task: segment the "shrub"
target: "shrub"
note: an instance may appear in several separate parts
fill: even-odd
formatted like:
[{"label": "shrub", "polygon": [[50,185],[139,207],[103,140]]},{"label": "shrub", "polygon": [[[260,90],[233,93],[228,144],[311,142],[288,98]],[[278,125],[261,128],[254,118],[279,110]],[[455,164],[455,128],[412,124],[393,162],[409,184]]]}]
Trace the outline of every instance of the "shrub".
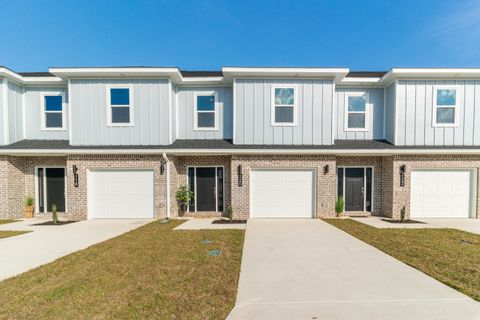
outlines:
[{"label": "shrub", "polygon": [[228,218],[230,222],[233,222],[233,208],[230,206],[228,206],[226,211],[227,215]]},{"label": "shrub", "polygon": [[335,205],[335,209],[338,217],[339,216],[344,212],[344,201],[343,197],[339,196],[337,200]]},{"label": "shrub", "polygon": [[405,207],[404,205],[400,212],[400,221],[402,221],[402,223],[405,219]]},{"label": "shrub", "polygon": [[57,206],[54,204],[52,204],[52,218],[53,224],[57,224],[58,223]]},{"label": "shrub", "polygon": [[29,196],[26,197],[24,202],[26,207],[30,207],[33,206],[34,201],[33,197]]}]

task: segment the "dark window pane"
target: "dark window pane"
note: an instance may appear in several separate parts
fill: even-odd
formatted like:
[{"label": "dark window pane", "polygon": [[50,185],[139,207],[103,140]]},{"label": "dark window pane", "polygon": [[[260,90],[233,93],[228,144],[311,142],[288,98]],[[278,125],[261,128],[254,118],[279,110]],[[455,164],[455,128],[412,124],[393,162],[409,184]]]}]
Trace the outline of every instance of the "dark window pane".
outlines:
[{"label": "dark window pane", "polygon": [[45,207],[44,202],[44,170],[43,168],[39,168],[38,171],[38,194],[37,199],[39,208],[39,212],[44,212]]},{"label": "dark window pane", "polygon": [[60,96],[45,96],[45,110],[48,111],[62,111],[62,97]]},{"label": "dark window pane", "polygon": [[62,113],[46,113],[46,127],[49,128],[62,128]]},{"label": "dark window pane", "polygon": [[215,107],[215,97],[213,96],[197,96],[197,110],[202,111],[214,111]]},{"label": "dark window pane", "polygon": [[210,112],[206,113],[198,113],[198,127],[201,128],[214,128],[215,124],[215,114]]},{"label": "dark window pane", "polygon": [[437,123],[444,124],[454,124],[455,122],[455,109],[453,108],[437,108]]},{"label": "dark window pane", "polygon": [[372,189],[373,185],[372,176],[372,168],[366,168],[366,211],[371,212],[372,210]]},{"label": "dark window pane", "polygon": [[343,197],[343,175],[343,168],[338,168],[337,171],[337,180],[338,182],[337,187],[337,191],[338,197]]},{"label": "dark window pane", "polygon": [[129,114],[130,112],[130,108],[128,107],[112,107],[112,123],[128,123],[130,122],[130,118]]},{"label": "dark window pane", "polygon": [[[190,190],[195,193],[196,192],[195,187],[195,172],[194,168],[188,168],[188,185]],[[189,204],[189,210],[190,212],[194,212],[195,210],[195,195],[191,200]]]},{"label": "dark window pane", "polygon": [[111,92],[111,105],[128,105],[130,104],[129,95],[129,89],[127,88],[112,88],[110,92]]},{"label": "dark window pane", "polygon": [[365,114],[363,113],[355,114],[357,113],[350,113],[348,116],[348,128],[365,128]]},{"label": "dark window pane", "polygon": [[275,122],[278,123],[293,123],[293,107],[275,107]]},{"label": "dark window pane", "polygon": [[223,212],[224,211],[223,200],[224,193],[223,186],[223,168],[217,168],[217,194],[218,210],[219,212]]}]

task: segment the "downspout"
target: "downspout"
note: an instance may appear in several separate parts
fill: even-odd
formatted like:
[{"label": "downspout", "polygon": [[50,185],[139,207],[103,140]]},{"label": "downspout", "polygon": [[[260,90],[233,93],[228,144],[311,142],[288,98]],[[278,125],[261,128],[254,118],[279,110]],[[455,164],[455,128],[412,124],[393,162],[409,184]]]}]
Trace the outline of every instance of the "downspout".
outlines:
[{"label": "downspout", "polygon": [[170,212],[171,208],[170,201],[170,161],[168,158],[166,153],[164,151],[163,156],[163,158],[165,162],[166,166],[166,174],[167,182],[166,190],[167,194],[166,196],[167,206],[166,204],[167,210],[167,218],[169,219],[171,214]]}]

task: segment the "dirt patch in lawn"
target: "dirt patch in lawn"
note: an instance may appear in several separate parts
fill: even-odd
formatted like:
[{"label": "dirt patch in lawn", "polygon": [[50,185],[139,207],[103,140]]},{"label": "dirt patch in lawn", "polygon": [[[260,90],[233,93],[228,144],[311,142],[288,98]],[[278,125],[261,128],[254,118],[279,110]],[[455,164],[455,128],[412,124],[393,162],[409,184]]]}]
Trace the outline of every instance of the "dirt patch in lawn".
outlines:
[{"label": "dirt patch in lawn", "polygon": [[454,229],[378,229],[350,219],[341,220],[335,219],[325,219],[325,221],[369,244],[440,281],[480,302],[480,235],[470,233]]},{"label": "dirt patch in lawn", "polygon": [[[236,295],[244,236],[244,230],[171,231],[182,221],[171,221],[165,225],[155,221],[123,235],[62,258],[16,277],[0,282],[1,319],[163,319],[224,319],[233,307]],[[215,256],[208,253],[218,249],[222,254]],[[204,239],[210,240],[207,244]]]},{"label": "dirt patch in lawn", "polygon": [[5,238],[6,238],[23,234],[31,232],[32,231],[0,231],[0,239]]},{"label": "dirt patch in lawn", "polygon": [[6,219],[1,220],[0,218],[0,225],[4,224],[13,223],[21,221],[22,220]]}]

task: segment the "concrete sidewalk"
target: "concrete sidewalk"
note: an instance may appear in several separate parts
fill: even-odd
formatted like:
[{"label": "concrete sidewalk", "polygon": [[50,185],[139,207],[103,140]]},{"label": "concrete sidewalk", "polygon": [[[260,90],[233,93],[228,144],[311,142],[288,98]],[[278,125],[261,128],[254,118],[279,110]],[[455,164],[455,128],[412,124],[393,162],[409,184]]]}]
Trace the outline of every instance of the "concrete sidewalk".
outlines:
[{"label": "concrete sidewalk", "polygon": [[33,224],[44,222],[47,220],[31,219],[15,223],[0,225],[0,230],[33,230],[33,232],[7,238],[0,239],[0,280],[19,274],[39,266],[53,261],[63,256],[88,247],[137,228],[154,220],[120,219],[90,220],[82,221],[60,226],[36,226]]},{"label": "concrete sidewalk", "polygon": [[247,223],[247,228],[236,305],[227,319],[369,319],[412,319],[480,319],[480,304],[449,287],[385,254],[380,251],[320,220],[251,220]]}]

